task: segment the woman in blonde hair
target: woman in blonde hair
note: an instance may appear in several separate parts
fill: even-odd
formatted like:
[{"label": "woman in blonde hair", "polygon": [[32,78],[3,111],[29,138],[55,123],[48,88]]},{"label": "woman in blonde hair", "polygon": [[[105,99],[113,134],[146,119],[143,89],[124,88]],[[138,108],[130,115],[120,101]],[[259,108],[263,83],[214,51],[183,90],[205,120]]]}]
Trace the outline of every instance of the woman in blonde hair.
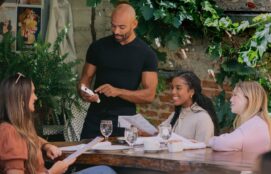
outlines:
[{"label": "woman in blonde hair", "polygon": [[218,151],[243,151],[261,153],[270,150],[270,138],[271,128],[270,119],[268,115],[267,104],[268,101],[266,92],[260,84],[256,82],[252,81],[245,81],[237,84],[233,91],[233,94],[230,100],[231,104],[231,111],[237,114],[234,124],[235,129],[232,133],[219,135],[221,136],[211,138],[209,142],[209,146]]},{"label": "woman in blonde hair", "polygon": [[[18,73],[10,77],[9,77],[2,82],[0,88],[0,173],[9,174],[60,174],[65,173],[68,168],[76,159],[72,159],[68,161],[57,161],[51,168],[47,170],[44,165],[44,161],[42,155],[42,150],[46,153],[49,158],[54,159],[62,154],[61,152],[56,146],[52,145],[37,135],[32,121],[32,117],[31,113],[35,111],[34,104],[37,98],[34,85],[31,79],[25,77],[20,73]],[[82,173],[100,174],[107,173],[112,174],[116,173],[111,168],[104,166],[96,166],[98,167],[89,168],[77,173],[84,174]]]}]

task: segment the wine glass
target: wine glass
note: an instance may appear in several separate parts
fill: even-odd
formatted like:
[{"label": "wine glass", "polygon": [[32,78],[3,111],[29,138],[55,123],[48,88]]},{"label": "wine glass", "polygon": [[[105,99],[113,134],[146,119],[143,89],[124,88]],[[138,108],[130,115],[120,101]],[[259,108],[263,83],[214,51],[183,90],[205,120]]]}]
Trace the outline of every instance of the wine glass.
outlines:
[{"label": "wine glass", "polygon": [[136,127],[132,126],[129,128],[125,128],[125,139],[127,143],[128,143],[131,148],[129,149],[128,153],[132,153],[134,152],[133,149],[134,143],[136,142],[138,135],[138,131]]},{"label": "wine glass", "polygon": [[172,128],[171,124],[165,123],[160,125],[159,124],[158,130],[159,128],[159,135],[163,140],[163,142],[166,146],[167,144],[168,139],[171,137],[172,130]]},{"label": "wine glass", "polygon": [[108,141],[108,137],[112,134],[113,128],[112,120],[101,120],[100,125],[100,130],[102,134],[105,138],[105,141]]}]

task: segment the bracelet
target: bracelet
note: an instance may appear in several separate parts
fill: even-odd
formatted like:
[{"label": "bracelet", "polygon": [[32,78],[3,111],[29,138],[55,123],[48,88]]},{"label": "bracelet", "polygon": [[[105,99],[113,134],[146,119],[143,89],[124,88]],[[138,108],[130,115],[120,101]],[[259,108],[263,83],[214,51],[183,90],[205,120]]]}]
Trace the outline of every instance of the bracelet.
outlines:
[{"label": "bracelet", "polygon": [[[41,146],[42,151],[43,150],[46,150],[45,147],[47,144],[51,144],[47,142],[45,143]],[[46,172],[46,174],[47,174],[47,173]]]}]

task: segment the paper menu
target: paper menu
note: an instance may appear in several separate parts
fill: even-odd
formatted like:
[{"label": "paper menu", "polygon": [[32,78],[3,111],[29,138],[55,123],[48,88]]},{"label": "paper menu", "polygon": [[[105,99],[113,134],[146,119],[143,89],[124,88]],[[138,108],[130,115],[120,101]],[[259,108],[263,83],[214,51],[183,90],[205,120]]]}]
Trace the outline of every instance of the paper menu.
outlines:
[{"label": "paper menu", "polygon": [[90,147],[92,147],[103,140],[105,138],[100,137],[96,137],[96,138],[84,146],[73,153],[71,154],[62,161],[67,161],[71,159],[75,158],[79,156],[86,151],[90,149],[92,148]]},{"label": "paper menu", "polygon": [[78,145],[68,146],[60,147],[58,148],[62,151],[66,151],[67,152],[72,151],[72,152],[82,148],[87,144],[80,144]]},{"label": "paper menu", "polygon": [[174,133],[172,133],[172,135],[170,139],[169,138],[169,142],[171,140],[175,140],[179,141],[178,140],[182,142],[183,146],[183,149],[195,149],[206,148],[206,144],[203,142],[199,142],[195,140],[187,139],[181,136]]},{"label": "paper menu", "polygon": [[118,117],[118,121],[119,127],[125,128],[129,128],[132,125],[143,131],[148,133],[152,135],[155,135],[153,134],[157,133],[157,129],[147,120],[140,114],[135,114],[137,115],[129,116],[120,116]]}]

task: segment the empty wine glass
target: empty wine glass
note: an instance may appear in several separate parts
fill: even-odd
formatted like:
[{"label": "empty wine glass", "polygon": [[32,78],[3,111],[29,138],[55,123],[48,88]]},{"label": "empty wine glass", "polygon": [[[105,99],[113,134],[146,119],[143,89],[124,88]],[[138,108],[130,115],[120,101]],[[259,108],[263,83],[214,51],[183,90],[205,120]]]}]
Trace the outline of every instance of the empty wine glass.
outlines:
[{"label": "empty wine glass", "polygon": [[166,146],[167,144],[168,139],[171,137],[172,130],[172,128],[171,124],[165,123],[160,125],[159,124],[158,130],[159,128],[159,135],[163,140],[165,142],[163,142]]},{"label": "empty wine glass", "polygon": [[105,138],[105,141],[108,141],[108,137],[112,134],[113,128],[112,120],[101,120],[100,126],[100,130],[102,134]]},{"label": "empty wine glass", "polygon": [[138,135],[138,131],[136,127],[132,126],[129,128],[125,128],[125,139],[127,143],[128,143],[131,148],[129,149],[128,153],[132,153],[134,152],[133,147],[135,142],[136,142]]}]

